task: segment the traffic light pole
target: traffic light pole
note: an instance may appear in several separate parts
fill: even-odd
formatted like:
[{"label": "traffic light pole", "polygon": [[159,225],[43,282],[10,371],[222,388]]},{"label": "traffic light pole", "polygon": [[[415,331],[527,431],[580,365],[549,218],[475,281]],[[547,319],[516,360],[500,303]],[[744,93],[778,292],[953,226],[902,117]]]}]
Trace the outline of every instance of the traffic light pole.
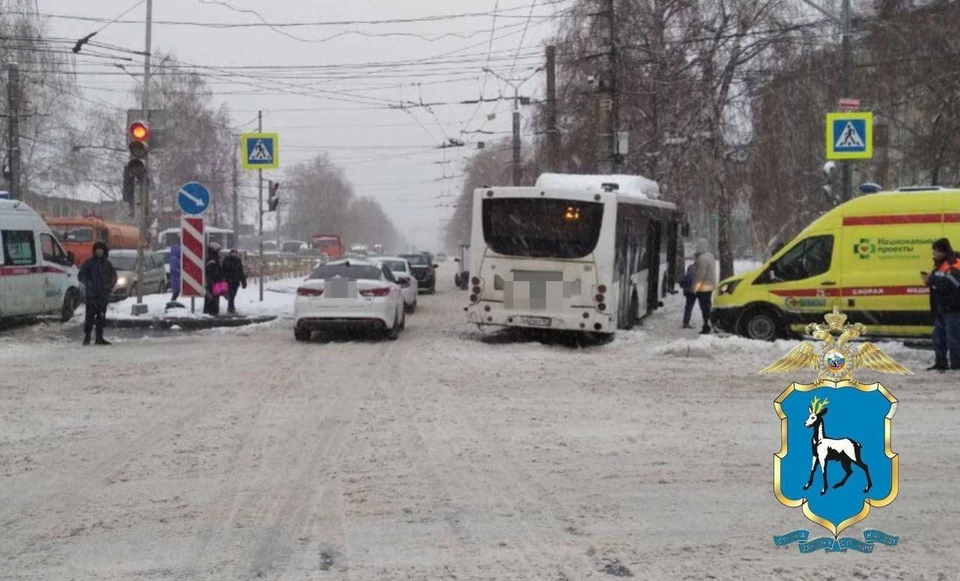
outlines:
[{"label": "traffic light pole", "polygon": [[[140,217],[140,229],[137,259],[137,302],[132,308],[132,315],[139,315],[146,314],[147,308],[143,303],[145,252],[149,236],[149,183],[150,175],[147,155],[143,158],[148,170],[140,181]],[[152,46],[152,16],[153,0],[146,0],[146,22],[144,68],[144,76],[142,94],[142,119],[146,122],[149,118],[150,96],[151,54]]]},{"label": "traffic light pole", "polygon": [[[266,263],[264,255],[263,213],[264,215],[263,202],[263,169],[258,170],[259,186],[258,208],[259,220],[259,242],[260,264],[259,291],[259,298],[260,302],[264,302],[264,277],[266,270]],[[263,129],[262,122],[262,111],[258,111],[258,132],[262,133]]]}]

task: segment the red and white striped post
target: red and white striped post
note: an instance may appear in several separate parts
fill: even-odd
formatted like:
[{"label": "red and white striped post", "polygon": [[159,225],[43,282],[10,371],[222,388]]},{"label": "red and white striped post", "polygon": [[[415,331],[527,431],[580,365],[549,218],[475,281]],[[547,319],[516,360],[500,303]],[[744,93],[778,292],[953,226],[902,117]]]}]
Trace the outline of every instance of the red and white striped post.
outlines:
[{"label": "red and white striped post", "polygon": [[205,240],[205,221],[203,217],[194,216],[190,217],[184,216],[181,220],[181,295],[191,297],[191,312],[195,311],[195,297],[206,297],[205,282],[206,245]]}]

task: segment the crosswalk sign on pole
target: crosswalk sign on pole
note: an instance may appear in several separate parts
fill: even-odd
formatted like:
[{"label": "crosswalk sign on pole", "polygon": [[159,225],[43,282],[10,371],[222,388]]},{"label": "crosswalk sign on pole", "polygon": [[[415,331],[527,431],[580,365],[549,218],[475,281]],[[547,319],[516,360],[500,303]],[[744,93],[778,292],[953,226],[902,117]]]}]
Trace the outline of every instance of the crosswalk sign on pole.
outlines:
[{"label": "crosswalk sign on pole", "polygon": [[277,133],[249,133],[241,135],[241,158],[243,168],[249,170],[267,170],[279,168],[279,138]]},{"label": "crosswalk sign on pole", "polygon": [[826,159],[833,160],[871,159],[873,155],[873,115],[869,112],[842,112],[826,114]]}]

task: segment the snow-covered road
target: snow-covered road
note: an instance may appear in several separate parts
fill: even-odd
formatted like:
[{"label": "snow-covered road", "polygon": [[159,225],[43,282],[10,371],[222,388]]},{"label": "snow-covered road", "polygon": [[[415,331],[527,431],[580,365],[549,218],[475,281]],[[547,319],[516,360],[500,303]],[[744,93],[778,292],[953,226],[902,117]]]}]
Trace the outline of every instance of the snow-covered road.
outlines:
[{"label": "snow-covered road", "polygon": [[[960,578],[960,503],[956,496],[960,465],[960,378],[919,373],[909,380],[884,378],[901,402],[894,424],[893,449],[901,455],[901,496],[844,536],[872,527],[901,537],[900,547],[878,546],[875,554],[800,555],[796,547],[774,548],[771,537],[801,528],[822,535],[800,512],[779,505],[772,492],[772,457],[779,447],[779,423],[772,405],[787,379],[758,377],[756,372],[791,348],[793,343],[759,344],[739,339],[702,338],[679,328],[679,298],[643,326],[608,345],[580,349],[487,337],[463,323],[466,294],[453,289],[451,264],[443,265],[439,295],[424,296],[398,342],[360,340],[296,343],[289,319],[253,328],[177,334],[97,348],[62,343],[0,344],[0,579],[61,581],[306,580],[400,581],[413,580],[581,581],[631,575],[643,580],[891,579],[943,581]],[[930,354],[887,344],[882,347],[914,370],[927,367]]]}]

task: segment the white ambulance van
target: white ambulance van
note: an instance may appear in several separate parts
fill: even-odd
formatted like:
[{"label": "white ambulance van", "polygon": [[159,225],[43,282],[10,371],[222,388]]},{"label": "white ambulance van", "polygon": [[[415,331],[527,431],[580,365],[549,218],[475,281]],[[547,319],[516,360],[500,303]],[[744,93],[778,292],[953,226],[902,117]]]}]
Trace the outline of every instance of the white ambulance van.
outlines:
[{"label": "white ambulance van", "polygon": [[56,314],[65,322],[70,320],[82,300],[82,290],[78,278],[78,268],[74,266],[72,253],[65,252],[49,227],[35,211],[23,202],[0,198],[0,321],[42,315]]}]

